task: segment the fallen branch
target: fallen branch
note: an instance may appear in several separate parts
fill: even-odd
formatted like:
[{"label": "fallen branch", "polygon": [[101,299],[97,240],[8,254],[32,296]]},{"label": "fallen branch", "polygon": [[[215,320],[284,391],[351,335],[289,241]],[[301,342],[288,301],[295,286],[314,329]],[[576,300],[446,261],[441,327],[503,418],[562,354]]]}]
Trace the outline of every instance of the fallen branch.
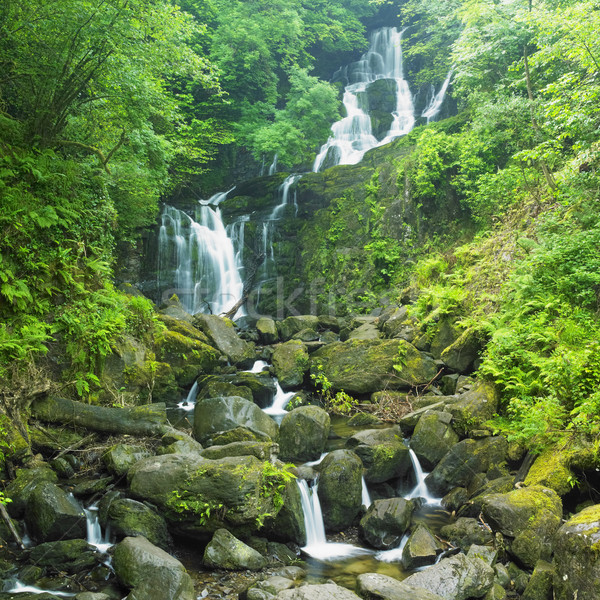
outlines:
[{"label": "fallen branch", "polygon": [[14,540],[21,549],[21,550],[25,550],[26,548],[11,519],[8,513],[4,504],[0,502],[0,514],[2,517],[12,535]]}]

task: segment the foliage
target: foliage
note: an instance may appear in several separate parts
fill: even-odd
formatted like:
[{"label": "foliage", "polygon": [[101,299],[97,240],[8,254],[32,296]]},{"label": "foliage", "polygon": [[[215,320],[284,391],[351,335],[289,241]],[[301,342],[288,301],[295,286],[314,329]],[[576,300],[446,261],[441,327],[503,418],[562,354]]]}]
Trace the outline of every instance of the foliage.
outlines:
[{"label": "foliage", "polygon": [[213,501],[205,502],[191,497],[188,491],[183,491],[173,490],[166,503],[167,506],[178,514],[192,514],[197,517],[199,526],[203,526],[208,523],[212,515],[224,509],[224,505]]},{"label": "foliage", "polygon": [[358,401],[342,390],[338,390],[334,395],[331,390],[332,385],[324,373],[322,365],[316,364],[316,372],[311,373],[310,377],[313,381],[322,402],[326,410],[336,414],[349,414],[357,406]]}]

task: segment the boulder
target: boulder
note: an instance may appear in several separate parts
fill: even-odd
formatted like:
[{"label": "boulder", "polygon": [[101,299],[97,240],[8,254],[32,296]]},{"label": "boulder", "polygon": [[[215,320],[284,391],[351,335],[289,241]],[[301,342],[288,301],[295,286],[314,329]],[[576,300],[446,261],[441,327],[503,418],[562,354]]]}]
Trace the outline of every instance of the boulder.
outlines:
[{"label": "boulder", "polygon": [[479,558],[468,559],[463,553],[444,559],[422,571],[415,573],[404,580],[405,584],[423,588],[438,595],[447,600],[465,600],[473,598],[482,598],[492,587],[494,583],[494,570]]},{"label": "boulder", "polygon": [[407,570],[412,570],[435,562],[437,555],[443,548],[430,531],[425,525],[419,524],[411,533],[402,552],[402,564]]},{"label": "boulder", "polygon": [[543,560],[539,560],[536,564],[532,574],[521,597],[521,600],[553,600],[552,587],[553,579],[556,573],[552,564]]},{"label": "boulder", "polygon": [[450,450],[459,440],[458,436],[451,426],[452,415],[448,412],[432,411],[427,411],[419,420],[412,435],[410,444],[411,448],[418,457],[421,463],[426,470],[431,470]]},{"label": "boulder", "polygon": [[301,406],[291,411],[284,416],[280,424],[279,435],[280,454],[282,459],[303,462],[317,460],[324,450],[330,429],[330,418],[327,412],[318,406]]},{"label": "boulder", "polygon": [[150,457],[151,453],[147,446],[130,444],[116,444],[111,447],[103,454],[102,459],[108,471],[113,474],[119,476],[125,475],[131,466],[143,458]]},{"label": "boulder", "polygon": [[214,376],[205,378],[205,379],[202,383],[202,388],[198,394],[196,399],[201,399],[219,397],[239,396],[244,398],[251,402],[254,400],[252,391],[248,386],[242,385],[235,385],[228,381],[224,381]]},{"label": "boulder", "polygon": [[43,543],[38,545],[31,549],[30,557],[30,561],[37,566],[47,568],[57,572],[62,571],[73,574],[91,570],[95,566],[100,563],[100,557],[95,547],[90,545],[83,539],[70,539]]},{"label": "boulder", "polygon": [[444,495],[454,487],[458,486],[467,487],[471,482],[476,474],[486,472],[494,465],[505,461],[508,445],[506,438],[498,436],[478,440],[470,439],[465,439],[453,446],[451,450],[447,453],[426,478],[426,484],[431,491],[439,495]]},{"label": "boulder", "polygon": [[256,327],[259,337],[260,343],[267,345],[273,344],[277,342],[279,338],[276,322],[272,319],[267,317],[262,317],[256,322]]},{"label": "boulder", "polygon": [[195,600],[196,596],[192,580],[181,563],[163,550],[153,545],[143,537],[127,537],[115,547],[113,561],[115,573],[120,583],[126,587],[132,589],[125,600]]},{"label": "boulder", "polygon": [[308,343],[311,342],[315,342],[319,341],[320,335],[315,329],[311,329],[307,328],[300,331],[292,336],[291,340],[296,340]]},{"label": "boulder", "polygon": [[290,341],[277,345],[273,351],[272,360],[275,374],[283,390],[299,386],[303,382],[305,373],[308,369],[308,353],[305,345],[302,341],[296,340],[290,340]]},{"label": "boulder", "polygon": [[561,523],[562,513],[562,504],[559,496],[551,489],[539,487],[521,488],[505,494],[490,494],[483,499],[482,511],[484,519],[495,530],[512,539],[509,546],[509,552],[522,565],[532,570],[539,559],[548,560],[552,553],[552,540]]},{"label": "boulder", "polygon": [[563,496],[572,491],[572,485],[575,476],[570,467],[571,457],[570,452],[552,447],[537,456],[525,478],[524,483],[528,487],[537,485],[553,489],[558,495]]},{"label": "boulder", "polygon": [[441,359],[442,352],[460,337],[461,333],[458,327],[454,324],[454,320],[449,317],[441,318],[438,324],[437,329],[431,341],[430,351],[436,359]]},{"label": "boulder", "polygon": [[173,429],[164,435],[161,439],[162,447],[158,448],[157,454],[171,454],[176,453],[197,455],[201,453],[203,449],[202,445],[189,435],[179,430]]},{"label": "boulder", "polygon": [[210,440],[221,433],[241,427],[247,429],[260,439],[268,441],[277,439],[278,433],[278,427],[275,421],[261,410],[257,405],[243,398],[235,396],[231,397],[221,397],[205,399],[195,405],[193,430],[194,436],[202,445],[210,445]]},{"label": "boulder", "polygon": [[351,331],[348,337],[349,340],[370,340],[379,339],[381,336],[381,334],[375,323],[364,323],[357,328]]},{"label": "boulder", "polygon": [[468,372],[473,366],[473,364],[479,356],[482,349],[482,344],[473,328],[469,328],[460,334],[460,336],[442,351],[440,358],[449,368],[460,373]]},{"label": "boulder", "polygon": [[362,504],[362,482],[363,464],[359,457],[353,452],[349,450],[336,450],[331,452],[324,458],[319,467],[318,494],[322,510],[324,523],[327,530],[336,532],[348,528],[360,512]]},{"label": "boulder", "polygon": [[218,445],[212,446],[201,451],[201,456],[213,460],[221,459],[226,457],[245,456],[254,456],[259,459],[273,462],[279,452],[279,448],[278,444],[270,442],[246,441],[241,441],[222,445]]},{"label": "boulder", "polygon": [[254,345],[241,339],[235,330],[233,323],[228,319],[214,315],[200,314],[195,314],[193,324],[209,337],[213,346],[226,355],[231,362],[242,367],[251,367],[255,359],[255,354]]},{"label": "boulder", "polygon": [[442,527],[440,533],[442,537],[450,542],[455,546],[467,552],[472,544],[481,545],[490,544],[493,540],[493,535],[489,529],[485,528],[480,521],[474,518],[459,517],[455,522]]},{"label": "boulder", "polygon": [[564,600],[596,598],[600,587],[600,554],[597,550],[600,546],[600,503],[585,509],[574,515],[560,527],[555,537],[554,550],[554,563],[555,573],[553,581],[554,592],[556,600]]},{"label": "boulder", "polygon": [[334,583],[329,583],[325,584],[311,584],[302,586],[294,589],[290,589],[279,592],[275,599],[280,600],[360,600],[359,596],[349,590]]},{"label": "boulder", "polygon": [[365,573],[359,575],[357,579],[357,590],[361,597],[371,600],[442,600],[442,597],[423,588],[419,588],[408,585],[403,581],[399,581],[387,575],[372,573]]},{"label": "boulder", "polygon": [[25,518],[29,533],[39,542],[52,541],[63,539],[86,538],[86,517],[84,511],[73,497],[69,495],[55,484],[48,482],[43,482],[34,489],[28,500]]},{"label": "boulder", "polygon": [[[320,364],[324,374],[335,390],[344,390],[349,393],[365,394],[387,389],[406,389],[412,386],[427,383],[433,379],[437,373],[437,366],[432,358],[420,352],[413,346],[403,340],[347,340],[349,341],[329,344],[318,350],[311,357],[311,371],[316,372]],[[395,369],[393,365],[398,365],[400,369]]]},{"label": "boulder", "polygon": [[487,382],[477,382],[471,389],[460,395],[459,399],[451,404],[447,405],[446,410],[452,414],[453,418],[453,425],[457,432],[467,432],[479,428],[483,425],[497,413],[499,396],[498,392],[494,384]]},{"label": "boulder", "polygon": [[361,459],[366,470],[364,475],[367,482],[374,483],[381,483],[397,477],[403,476],[411,467],[409,450],[403,441],[401,431],[397,426],[392,428],[364,430],[353,435],[346,441],[346,447],[354,451]]},{"label": "boulder", "polygon": [[40,465],[29,469],[18,469],[14,480],[10,482],[6,488],[5,493],[7,497],[11,498],[11,502],[7,504],[7,509],[10,515],[14,518],[19,519],[23,518],[30,495],[37,486],[45,482],[54,483],[58,481],[58,476],[46,463]]},{"label": "boulder", "polygon": [[379,319],[378,325],[386,338],[394,339],[403,339],[413,344],[419,333],[419,329],[418,320],[413,317],[408,316],[408,309],[405,305],[400,307],[391,307],[382,314]]},{"label": "boulder", "polygon": [[106,511],[107,523],[111,532],[119,538],[131,536],[143,536],[151,543],[166,550],[171,546],[171,540],[164,518],[146,505],[134,500],[125,498],[113,500]]},{"label": "boulder", "polygon": [[414,510],[414,505],[412,501],[401,498],[391,498],[387,499],[375,500],[360,521],[359,532],[362,538],[373,547],[386,550],[397,547],[402,537],[410,525],[412,514]]},{"label": "boulder", "polygon": [[203,558],[203,562],[208,568],[234,570],[258,570],[265,567],[267,563],[266,559],[257,551],[243,543],[234,536],[226,529],[219,529],[214,534],[212,539],[206,547]]},{"label": "boulder", "polygon": [[300,315],[296,316],[291,316],[281,321],[277,324],[281,339],[285,341],[289,340],[297,333],[305,329],[311,329],[315,330],[319,329],[319,318],[311,315]]}]

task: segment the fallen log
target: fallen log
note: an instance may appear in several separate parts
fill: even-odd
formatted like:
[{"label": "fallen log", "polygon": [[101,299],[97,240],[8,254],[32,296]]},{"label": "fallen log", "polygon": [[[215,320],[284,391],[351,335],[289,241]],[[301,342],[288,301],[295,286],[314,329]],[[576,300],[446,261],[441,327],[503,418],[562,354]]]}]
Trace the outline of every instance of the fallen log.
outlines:
[{"label": "fallen log", "polygon": [[32,415],[42,421],[82,427],[91,430],[109,434],[146,436],[163,435],[168,429],[165,403],[158,403],[135,407],[127,408],[95,406],[54,396],[48,396],[34,400],[32,407]]}]

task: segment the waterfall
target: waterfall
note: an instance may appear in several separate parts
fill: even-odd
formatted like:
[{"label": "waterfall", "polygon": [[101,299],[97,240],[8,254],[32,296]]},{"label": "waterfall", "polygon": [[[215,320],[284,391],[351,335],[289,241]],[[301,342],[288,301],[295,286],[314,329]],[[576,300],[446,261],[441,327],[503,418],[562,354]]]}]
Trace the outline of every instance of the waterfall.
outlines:
[{"label": "waterfall", "polygon": [[365,508],[369,508],[371,504],[371,500],[364,476],[363,476],[361,480],[362,486],[362,504]]},{"label": "waterfall", "polygon": [[378,552],[375,556],[376,559],[382,562],[388,562],[388,563],[401,561],[404,548],[409,538],[409,534],[405,534],[401,539],[399,546],[390,550]]},{"label": "waterfall", "polygon": [[98,507],[93,505],[84,510],[86,517],[87,540],[88,544],[95,546],[101,553],[106,553],[112,546],[108,538],[108,531],[107,535],[103,535],[102,532],[98,517]]},{"label": "waterfall", "polygon": [[277,152],[274,156],[273,161],[269,168],[268,173],[269,177],[273,175],[277,172],[278,156]]},{"label": "waterfall", "polygon": [[[403,75],[403,61],[401,44],[402,32],[394,28],[383,28],[372,33],[369,50],[356,62],[340,70],[340,74],[348,83],[344,91],[343,102],[347,115],[332,126],[330,139],[323,145],[314,162],[313,171],[318,172],[323,168],[339,164],[357,164],[368,150],[387,143],[400,136],[409,133],[415,122],[413,102],[409,87]],[[374,82],[383,79],[394,81],[396,99],[395,108],[390,115],[392,120],[386,135],[379,141],[374,135],[369,111],[368,88]]]},{"label": "waterfall", "polygon": [[448,74],[440,89],[437,93],[432,93],[432,96],[425,110],[423,111],[421,116],[426,118],[428,123],[435,120],[441,109],[452,75],[452,68]]},{"label": "waterfall", "polygon": [[262,360],[257,360],[253,365],[253,367],[249,370],[248,370],[244,372],[253,373],[260,373],[266,368],[269,366],[268,363]]},{"label": "waterfall", "polygon": [[10,589],[7,590],[7,593],[18,593],[41,594],[46,594],[61,597],[75,597],[76,593],[62,592],[54,590],[46,590],[36,587],[37,586],[26,585],[18,581],[15,581]]},{"label": "waterfall", "polygon": [[196,380],[193,385],[188,394],[185,400],[183,400],[177,404],[178,408],[188,411],[190,411],[194,409],[198,392],[198,381]]},{"label": "waterfall", "polygon": [[[182,211],[166,205],[162,213],[159,234],[158,273],[159,287],[164,295],[177,294],[183,306],[189,313],[206,312],[220,314],[229,311],[241,297],[243,292],[243,283],[240,276],[241,264],[236,258],[234,246],[224,226],[218,205],[227,193],[214,195],[216,205],[209,206],[208,201],[201,203],[197,212],[196,221]],[[244,310],[240,309],[235,317],[245,316]],[[243,234],[238,231],[238,240]]]},{"label": "waterfall", "polygon": [[407,497],[407,499],[421,498],[425,500],[425,503],[430,505],[435,504],[440,504],[440,499],[431,496],[425,482],[425,479],[428,474],[423,471],[417,456],[413,450],[409,448],[409,452],[416,480],[416,485]]},{"label": "waterfall", "polygon": [[276,393],[272,405],[269,407],[264,409],[264,412],[274,417],[282,417],[288,412],[285,408],[290,400],[296,395],[296,392],[284,392],[276,378],[274,380],[276,388]]}]

